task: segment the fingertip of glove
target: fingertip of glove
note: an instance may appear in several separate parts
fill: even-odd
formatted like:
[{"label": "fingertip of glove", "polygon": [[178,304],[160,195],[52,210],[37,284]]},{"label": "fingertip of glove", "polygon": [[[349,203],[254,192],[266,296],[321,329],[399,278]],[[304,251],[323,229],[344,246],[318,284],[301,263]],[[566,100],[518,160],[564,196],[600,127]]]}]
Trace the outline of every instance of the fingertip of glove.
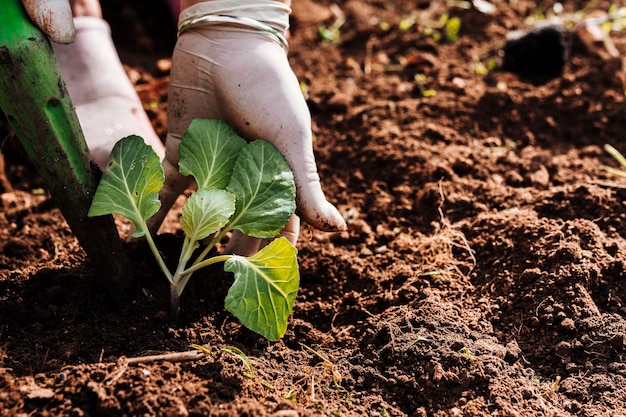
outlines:
[{"label": "fingertip of glove", "polygon": [[68,0],[50,0],[46,1],[34,0],[23,0],[22,2],[27,13],[36,26],[46,34],[53,42],[66,44],[71,43],[75,37],[75,31],[72,11]]},{"label": "fingertip of glove", "polygon": [[64,30],[60,31],[52,30],[48,31],[47,33],[50,39],[55,42],[61,44],[69,44],[73,42],[75,38],[75,31],[72,26],[71,30]]},{"label": "fingertip of glove", "polygon": [[329,232],[339,232],[348,230],[346,222],[337,209],[329,203],[327,209],[323,212],[315,211],[312,213],[301,213],[301,215],[306,222],[312,226],[322,231]]}]

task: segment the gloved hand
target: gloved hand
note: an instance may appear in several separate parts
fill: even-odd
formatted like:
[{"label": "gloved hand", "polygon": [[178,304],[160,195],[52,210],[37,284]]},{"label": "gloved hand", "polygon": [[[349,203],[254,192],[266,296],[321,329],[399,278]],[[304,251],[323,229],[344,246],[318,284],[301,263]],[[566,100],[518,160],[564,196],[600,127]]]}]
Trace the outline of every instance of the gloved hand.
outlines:
[{"label": "gloved hand", "polygon": [[[173,54],[168,105],[168,131],[164,164],[165,184],[160,196],[162,204],[160,211],[149,221],[149,227],[156,232],[170,208],[181,193],[191,185],[192,178],[182,176],[178,170],[178,148],[186,129],[194,118],[222,119],[247,140],[264,139],[273,144],[283,155],[294,174],[297,197],[297,213],[312,226],[325,231],[346,230],[346,223],[336,208],[327,201],[321,187],[312,146],[311,117],[297,79],[288,62],[285,35],[288,29],[289,6],[275,0],[212,0],[185,8],[184,2],[179,24],[179,37]],[[258,250],[260,242],[235,232],[226,250],[241,255],[251,255]],[[299,229],[299,219],[294,215],[282,233],[295,244]]]},{"label": "gloved hand", "polygon": [[154,130],[138,96],[123,67],[112,40],[109,24],[103,20],[99,0],[72,0],[70,5],[70,0],[21,0],[27,12],[36,25],[53,40],[52,45],[70,97],[74,106],[90,152],[97,165],[104,169],[110,152],[117,141],[126,136],[133,134],[141,136],[163,159],[164,153],[164,145]]}]

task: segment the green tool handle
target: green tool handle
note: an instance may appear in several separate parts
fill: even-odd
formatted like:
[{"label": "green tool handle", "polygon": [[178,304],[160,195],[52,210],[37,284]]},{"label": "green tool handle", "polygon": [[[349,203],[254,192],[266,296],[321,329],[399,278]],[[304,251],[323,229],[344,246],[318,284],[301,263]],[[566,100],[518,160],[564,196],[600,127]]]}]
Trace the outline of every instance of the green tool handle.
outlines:
[{"label": "green tool handle", "polygon": [[112,216],[91,218],[87,215],[101,172],[92,161],[76,113],[68,95],[59,67],[48,39],[29,19],[19,0],[0,0],[0,106],[67,222],[91,261],[95,264],[98,273],[115,302],[121,304],[132,280],[130,265]]}]

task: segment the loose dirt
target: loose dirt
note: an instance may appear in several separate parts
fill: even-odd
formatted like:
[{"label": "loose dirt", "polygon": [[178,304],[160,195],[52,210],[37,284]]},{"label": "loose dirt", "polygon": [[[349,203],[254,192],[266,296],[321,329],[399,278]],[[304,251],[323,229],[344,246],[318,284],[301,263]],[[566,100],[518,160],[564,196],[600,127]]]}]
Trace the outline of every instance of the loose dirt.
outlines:
[{"label": "loose dirt", "polygon": [[[623,56],[626,52],[626,33],[614,30],[610,35],[620,56],[611,57],[602,46],[588,47],[573,35],[565,69],[554,77],[521,77],[509,71],[489,70],[500,56],[508,32],[529,28],[532,18],[553,13],[552,2],[493,0],[493,14],[434,1],[327,1],[295,0],[289,53],[312,113],[316,155],[324,189],[349,222],[348,233],[323,233],[303,225],[298,250],[302,284],[285,338],[271,344],[241,326],[222,306],[232,278],[218,267],[196,274],[183,295],[181,318],[172,321],[168,313],[168,288],[148,249],[140,244],[127,244],[137,283],[132,299],[121,309],[114,309],[95,277],[95,271],[4,122],[2,148],[8,182],[2,184],[0,224],[0,414],[6,416],[604,416],[626,416],[626,285],[625,180],[606,171],[605,166],[619,166],[602,148],[607,142],[626,153]],[[175,40],[174,23],[160,7],[102,0],[122,57],[160,136],[164,138],[168,80],[167,61]],[[171,258],[182,241],[175,212],[158,242]],[[446,32],[435,25],[444,14],[460,19],[459,39],[446,40]],[[190,351],[190,344],[204,345],[213,353],[180,360],[150,356]],[[560,16],[569,22],[588,2],[566,2]],[[331,30],[343,13],[345,21],[330,40],[321,39],[319,27]],[[252,373],[238,357],[221,349],[230,346],[240,349],[251,361]],[[595,1],[595,11],[608,11],[611,2]]]}]

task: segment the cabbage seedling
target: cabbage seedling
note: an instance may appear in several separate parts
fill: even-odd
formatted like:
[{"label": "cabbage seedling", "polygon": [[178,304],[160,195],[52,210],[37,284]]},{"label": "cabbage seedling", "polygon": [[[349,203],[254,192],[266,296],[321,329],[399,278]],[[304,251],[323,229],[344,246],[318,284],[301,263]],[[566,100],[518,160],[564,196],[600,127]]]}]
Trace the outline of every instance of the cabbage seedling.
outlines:
[{"label": "cabbage seedling", "polygon": [[[189,198],[183,207],[180,223],[185,236],[177,267],[173,272],[168,269],[145,222],[159,210],[161,203],[158,195],[164,184],[164,172],[158,156],[139,136],[129,136],[119,141],[113,149],[89,211],[89,216],[113,214],[121,215],[132,221],[136,228],[133,237],[145,237],[160,267],[170,284],[172,313],[177,314],[179,310],[179,299],[192,274],[200,268],[219,262],[224,262],[224,270],[234,274],[234,282],[226,296],[225,307],[246,326],[269,340],[276,340],[284,335],[299,286],[299,274],[296,248],[284,237],[277,238],[252,257],[222,254],[208,256],[217,243],[230,231],[239,230],[250,237],[273,238],[280,232],[295,209],[295,186],[292,173],[279,151],[265,140],[246,141],[240,137],[223,121],[196,119],[190,124],[179,147],[179,168],[181,173],[195,177],[198,188]],[[208,242],[206,246],[201,249],[201,242]]]}]

